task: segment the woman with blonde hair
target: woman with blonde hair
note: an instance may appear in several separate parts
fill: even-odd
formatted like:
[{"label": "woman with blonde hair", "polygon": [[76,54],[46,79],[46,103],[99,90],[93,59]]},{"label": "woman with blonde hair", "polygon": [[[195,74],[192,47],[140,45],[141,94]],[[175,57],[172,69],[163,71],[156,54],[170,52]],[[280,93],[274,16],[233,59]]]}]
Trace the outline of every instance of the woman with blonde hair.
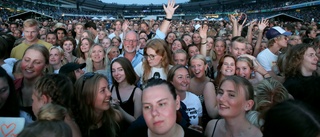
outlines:
[{"label": "woman with blonde hair", "polygon": [[111,41],[113,46],[115,46],[119,47],[120,46],[122,42],[120,37],[118,36],[116,36],[112,38]]},{"label": "woman with blonde hair", "polygon": [[115,58],[119,56],[120,53],[119,48],[120,47],[113,46],[109,46],[106,50],[107,55],[109,60],[110,60],[110,62]]},{"label": "woman with blonde hair", "polygon": [[189,67],[194,76],[190,81],[190,85],[188,90],[196,95],[197,95],[201,102],[203,110],[202,123],[200,124],[204,127],[206,126],[207,122],[213,118],[216,118],[218,115],[216,100],[214,97],[216,96],[215,86],[213,82],[210,78],[206,76],[205,72],[208,67],[206,60],[204,55],[199,54],[194,56],[190,59],[190,65]]},{"label": "woman with blonde hair", "polygon": [[73,135],[70,127],[63,121],[65,116],[67,112],[66,108],[63,107],[59,105],[49,103],[41,108],[38,114],[37,113],[38,120],[24,128],[22,132],[17,136],[20,137],[44,137],[48,136],[53,137],[70,137]]},{"label": "woman with blonde hair", "polygon": [[212,58],[212,64],[213,68],[212,69],[214,72],[214,78],[216,77],[218,72],[217,68],[219,63],[220,58],[224,56],[226,52],[226,44],[225,40],[224,40],[221,38],[216,38],[214,41],[213,47],[212,49],[214,52],[214,54],[211,54],[215,56],[213,57]]},{"label": "woman with blonde hair", "polygon": [[261,133],[260,129],[251,124],[246,118],[246,113],[251,110],[254,106],[254,94],[253,87],[250,82],[246,79],[242,77],[234,76],[226,76],[221,82],[218,87],[216,100],[217,100],[218,111],[220,116],[224,119],[214,119],[209,122],[205,131],[205,136],[208,137],[234,136],[257,137],[262,137],[262,133]]},{"label": "woman with blonde hair", "polygon": [[15,88],[18,94],[18,97],[20,101],[21,109],[27,112],[28,113],[35,119],[35,115],[32,111],[32,99],[33,87],[36,82],[44,75],[49,64],[49,52],[47,48],[42,45],[38,44],[34,44],[27,48],[24,53],[23,56],[20,67],[21,71],[22,69],[23,78],[15,80]]},{"label": "woman with blonde hair", "polygon": [[250,56],[252,55],[244,54],[246,55],[241,55],[236,61],[236,75],[243,77],[244,77],[249,80],[252,84],[256,84],[263,80],[265,78],[266,78],[270,77],[269,73],[263,68],[255,58],[256,57]]},{"label": "woman with blonde hair", "polygon": [[145,48],[144,49],[144,54],[145,60],[137,65],[134,69],[137,74],[140,78],[140,80],[141,84],[145,83],[147,80],[155,76],[165,80],[167,79],[167,75],[173,63],[170,50],[169,49],[166,42],[164,40],[158,39],[152,39],[147,43]]},{"label": "woman with blonde hair", "polygon": [[102,46],[106,49],[111,46],[111,39],[110,38],[106,36],[107,37],[105,37],[101,40],[100,44],[102,44]]},{"label": "woman with blonde hair", "polygon": [[98,32],[98,37],[99,43],[102,43],[103,39],[108,36],[108,32],[106,30],[102,30]]},{"label": "woman with blonde hair", "polygon": [[86,72],[90,72],[105,71],[105,72],[109,70],[110,60],[109,62],[108,56],[104,48],[99,44],[94,44],[90,49],[88,55],[88,57],[86,61]]},{"label": "woman with blonde hair", "polygon": [[51,67],[49,67],[53,69],[52,72],[56,74],[60,73],[59,72],[59,69],[65,64],[68,62],[64,59],[64,53],[63,49],[62,49],[59,47],[54,46],[50,48],[49,51],[50,55],[49,53],[49,63]]}]

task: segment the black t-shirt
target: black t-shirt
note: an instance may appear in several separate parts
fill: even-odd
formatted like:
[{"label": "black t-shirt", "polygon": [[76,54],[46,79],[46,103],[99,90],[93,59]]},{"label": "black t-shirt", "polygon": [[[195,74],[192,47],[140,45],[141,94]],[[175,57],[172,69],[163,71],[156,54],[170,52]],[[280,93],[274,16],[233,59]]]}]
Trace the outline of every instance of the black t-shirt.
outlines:
[{"label": "black t-shirt", "polygon": [[153,38],[155,33],[154,33],[150,31],[150,34],[147,34],[148,39],[152,39]]}]

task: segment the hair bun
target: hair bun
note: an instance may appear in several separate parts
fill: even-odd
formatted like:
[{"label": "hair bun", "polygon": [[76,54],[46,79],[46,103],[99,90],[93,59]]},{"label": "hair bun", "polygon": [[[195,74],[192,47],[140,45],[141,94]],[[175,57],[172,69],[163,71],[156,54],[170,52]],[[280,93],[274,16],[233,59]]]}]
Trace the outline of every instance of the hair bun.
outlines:
[{"label": "hair bun", "polygon": [[50,121],[57,120],[61,120],[63,121],[65,117],[65,116],[67,113],[67,109],[59,105],[50,103],[45,105],[39,110],[38,116],[38,120],[46,120]]}]

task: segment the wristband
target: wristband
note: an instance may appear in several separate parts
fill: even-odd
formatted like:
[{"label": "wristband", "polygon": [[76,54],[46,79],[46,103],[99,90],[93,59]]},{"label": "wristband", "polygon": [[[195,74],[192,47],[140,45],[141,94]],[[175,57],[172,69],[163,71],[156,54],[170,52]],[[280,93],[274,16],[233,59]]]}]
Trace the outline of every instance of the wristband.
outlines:
[{"label": "wristband", "polygon": [[165,17],[164,20],[171,21],[173,20]]},{"label": "wristband", "polygon": [[201,43],[201,45],[207,44],[207,40],[205,43]]},{"label": "wristband", "polygon": [[[264,79],[265,78],[266,78],[265,76],[270,73],[267,73],[269,72],[266,73],[262,75]],[[271,76],[267,77],[268,78],[271,78],[269,77]]]}]

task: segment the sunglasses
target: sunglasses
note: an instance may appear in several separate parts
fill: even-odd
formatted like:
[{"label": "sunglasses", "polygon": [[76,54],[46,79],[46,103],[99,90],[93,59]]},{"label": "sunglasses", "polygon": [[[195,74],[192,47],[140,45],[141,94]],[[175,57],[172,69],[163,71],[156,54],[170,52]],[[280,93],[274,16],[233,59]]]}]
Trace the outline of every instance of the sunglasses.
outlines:
[{"label": "sunglasses", "polygon": [[80,89],[83,89],[84,85],[86,80],[91,78],[96,74],[93,72],[88,72],[83,75],[83,79],[82,88]]}]

